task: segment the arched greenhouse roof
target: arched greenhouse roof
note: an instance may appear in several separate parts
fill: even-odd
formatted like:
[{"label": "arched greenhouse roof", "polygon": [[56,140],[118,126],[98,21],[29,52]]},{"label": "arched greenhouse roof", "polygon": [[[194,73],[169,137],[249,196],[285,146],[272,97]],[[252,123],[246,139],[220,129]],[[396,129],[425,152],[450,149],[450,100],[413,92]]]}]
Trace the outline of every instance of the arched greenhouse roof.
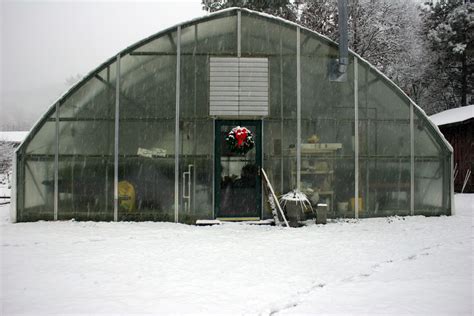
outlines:
[{"label": "arched greenhouse roof", "polygon": [[[115,62],[118,56],[123,56],[141,47],[143,47],[154,40],[164,36],[168,36],[177,30],[178,27],[184,28],[188,26],[199,24],[222,17],[236,15],[238,11],[244,12],[253,17],[266,19],[289,26],[299,27],[302,31],[307,32],[332,47],[336,47],[339,45],[327,37],[293,22],[264,13],[254,11],[244,8],[233,7],[219,11],[172,26],[148,37],[124,49],[97,67],[75,84],[54,102],[44,115],[34,124],[28,135],[17,149],[18,152],[23,149],[25,145],[29,143],[34,135],[43,125],[48,119],[51,114],[54,113],[57,104],[61,105],[66,100],[85,84],[108,66]],[[354,58],[358,59],[360,63],[365,65],[377,74],[388,85],[398,94],[412,104],[426,122],[429,127],[442,141],[445,147],[448,151],[452,152],[452,147],[439,130],[437,126],[430,121],[423,110],[412,101],[408,95],[404,92],[392,81],[367,61],[351,50],[349,50],[349,54]]]}]

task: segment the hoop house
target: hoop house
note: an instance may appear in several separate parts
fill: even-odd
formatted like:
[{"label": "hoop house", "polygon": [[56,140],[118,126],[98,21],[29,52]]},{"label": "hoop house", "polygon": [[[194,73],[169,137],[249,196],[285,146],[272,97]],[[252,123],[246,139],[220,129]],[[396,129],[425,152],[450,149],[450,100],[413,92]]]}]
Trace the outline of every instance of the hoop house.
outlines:
[{"label": "hoop house", "polygon": [[[318,198],[329,205],[328,217],[366,217],[400,215],[448,215],[452,213],[451,147],[418,106],[392,82],[359,56],[350,51],[347,78],[344,82],[329,81],[328,66],[338,55],[338,45],[325,37],[286,20],[244,9],[232,8],[172,27],[130,46],[95,69],[57,100],[33,128],[16,153],[16,194],[12,208],[14,221],[78,219],[83,220],[146,220],[194,223],[198,219],[263,219],[271,217],[262,189],[259,168],[264,167],[277,193],[282,194],[294,189],[317,193]],[[236,125],[247,128],[253,136],[254,147],[245,154],[237,154],[227,150],[225,138]]]}]

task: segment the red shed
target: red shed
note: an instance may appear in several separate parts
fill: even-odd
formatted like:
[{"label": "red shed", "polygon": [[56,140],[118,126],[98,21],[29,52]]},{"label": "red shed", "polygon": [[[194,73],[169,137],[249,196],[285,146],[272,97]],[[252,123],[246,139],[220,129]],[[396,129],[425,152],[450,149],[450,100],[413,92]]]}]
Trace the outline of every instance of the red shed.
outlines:
[{"label": "red shed", "polygon": [[455,172],[454,187],[455,192],[461,192],[464,182],[467,181],[464,192],[474,193],[474,184],[473,175],[470,175],[473,169],[474,163],[474,105],[469,105],[444,111],[431,116],[430,118],[439,128],[445,137],[453,147]]}]

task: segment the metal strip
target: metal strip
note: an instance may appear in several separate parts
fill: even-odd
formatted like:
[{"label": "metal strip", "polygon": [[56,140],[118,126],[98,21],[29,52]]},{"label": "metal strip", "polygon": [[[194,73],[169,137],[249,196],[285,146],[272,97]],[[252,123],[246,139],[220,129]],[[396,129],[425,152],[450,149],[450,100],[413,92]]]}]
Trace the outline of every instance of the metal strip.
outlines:
[{"label": "metal strip", "polygon": [[55,133],[55,147],[54,170],[54,221],[58,220],[59,192],[58,183],[59,171],[58,173],[59,167],[59,102],[57,102],[55,108],[56,106],[56,110]]},{"label": "metal strip", "polygon": [[410,213],[413,217],[414,213],[414,202],[415,182],[414,177],[415,179],[414,171],[415,173],[414,164],[414,111],[414,107],[412,102],[410,102]]},{"label": "metal strip", "polygon": [[118,183],[119,156],[119,121],[120,115],[119,117],[120,101],[120,55],[117,55],[116,60],[116,89],[115,87],[116,93],[115,106],[114,141],[114,221],[117,222],[118,220],[118,208],[119,204]]},{"label": "metal strip", "polygon": [[18,214],[18,180],[18,161],[19,151],[16,151],[12,162],[12,183],[10,199],[11,203],[10,208],[10,222],[15,223],[17,222]]},{"label": "metal strip", "polygon": [[283,64],[282,49],[282,45],[281,28],[280,30],[280,50],[279,54],[280,64],[280,100],[280,152],[280,194],[283,194],[284,170],[284,161],[283,150],[284,146],[283,142],[284,128],[284,115],[283,110],[284,112],[283,99]]},{"label": "metal strip", "polygon": [[192,177],[193,181],[192,186],[193,190],[192,195],[192,202],[191,209],[193,214],[195,213],[196,187],[197,161],[196,163],[197,149],[196,139],[197,135],[197,128],[196,124],[197,120],[197,87],[198,87],[197,83],[198,77],[196,56],[195,54],[197,49],[198,41],[198,23],[194,27],[194,37],[193,60],[194,80],[193,85],[193,158],[194,171]]},{"label": "metal strip", "polygon": [[451,215],[455,215],[456,211],[455,210],[454,191],[454,179],[453,172],[454,164],[453,157],[454,153],[452,151],[450,158],[451,161],[450,166],[451,167],[450,172],[450,195],[451,209],[450,211]]},{"label": "metal strip", "polygon": [[240,9],[237,13],[237,56],[240,57],[241,57],[241,13]]},{"label": "metal strip", "polygon": [[354,122],[354,152],[355,172],[354,197],[354,201],[355,219],[359,218],[359,124],[358,101],[358,59],[354,57],[354,115],[355,113]]},{"label": "metal strip", "polygon": [[[106,160],[104,188],[105,196],[104,195],[105,201],[105,211],[108,212],[109,210],[109,163],[110,163],[109,159]],[[113,87],[110,83],[110,66],[111,65],[107,66],[106,79],[107,87]],[[113,93],[112,89],[107,89],[107,99],[111,101]],[[107,116],[111,119],[112,115],[111,111],[112,111],[111,105],[110,107],[107,107]],[[110,153],[110,149],[111,143],[107,141],[107,146],[106,151],[108,155]],[[109,126],[107,129],[107,139],[110,139],[111,133]]]},{"label": "metal strip", "polygon": [[217,119],[213,118],[213,127],[212,132],[213,136],[212,147],[212,194],[212,219],[215,219],[216,214],[215,209],[215,198],[216,200],[215,191],[216,191],[215,187],[216,183],[215,179],[216,175],[216,167],[215,169],[216,163],[216,144],[215,146],[216,140],[216,120]]},{"label": "metal strip", "polygon": [[296,178],[297,189],[301,189],[300,183],[301,179],[301,81],[300,48],[300,27],[297,27],[297,86],[297,142],[296,155],[297,155],[296,159],[297,179]]},{"label": "metal strip", "polygon": [[[260,155],[261,157],[261,168],[266,168],[265,161],[265,147],[262,141],[265,139],[264,136],[264,128],[265,128],[263,119],[261,119],[261,129],[260,133],[261,135],[259,139],[260,143],[261,151]],[[260,185],[261,194],[260,199],[260,219],[264,220],[264,207],[263,188],[263,182],[261,182]]]},{"label": "metal strip", "polygon": [[179,128],[180,114],[179,109],[180,111],[180,64],[181,42],[181,26],[177,26],[177,37],[176,70],[176,87],[175,124],[175,194],[174,219],[177,224],[179,217],[179,151],[179,135],[180,133]]}]

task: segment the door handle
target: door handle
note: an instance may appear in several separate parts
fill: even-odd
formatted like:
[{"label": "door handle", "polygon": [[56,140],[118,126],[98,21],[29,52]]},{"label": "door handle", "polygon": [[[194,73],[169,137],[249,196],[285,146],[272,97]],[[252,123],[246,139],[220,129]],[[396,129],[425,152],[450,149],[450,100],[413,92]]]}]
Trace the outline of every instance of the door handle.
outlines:
[{"label": "door handle", "polygon": [[[188,170],[182,173],[182,196],[183,200],[187,200],[188,201],[184,201],[184,206],[185,212],[189,213],[190,212],[191,200],[191,177],[193,165],[189,163],[188,168]],[[186,194],[186,183],[187,184],[187,188],[188,190]],[[188,178],[187,182],[186,178]]]}]

